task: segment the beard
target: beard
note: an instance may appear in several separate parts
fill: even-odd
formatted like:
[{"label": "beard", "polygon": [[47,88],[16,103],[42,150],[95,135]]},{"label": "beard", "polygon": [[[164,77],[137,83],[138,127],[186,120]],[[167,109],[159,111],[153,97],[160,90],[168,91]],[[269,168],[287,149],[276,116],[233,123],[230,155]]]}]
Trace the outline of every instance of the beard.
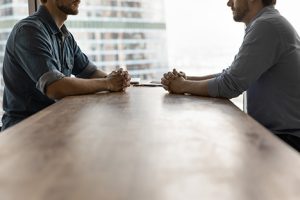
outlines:
[{"label": "beard", "polygon": [[233,9],[233,19],[237,22],[242,22],[248,13],[249,11],[249,7],[246,3],[244,7],[241,7]]},{"label": "beard", "polygon": [[68,15],[77,15],[78,13],[78,7],[74,7],[73,9],[73,3],[78,3],[81,1],[77,1],[75,0],[68,4],[62,4],[58,1],[60,0],[56,0],[56,4],[58,9],[62,11],[64,13]]}]

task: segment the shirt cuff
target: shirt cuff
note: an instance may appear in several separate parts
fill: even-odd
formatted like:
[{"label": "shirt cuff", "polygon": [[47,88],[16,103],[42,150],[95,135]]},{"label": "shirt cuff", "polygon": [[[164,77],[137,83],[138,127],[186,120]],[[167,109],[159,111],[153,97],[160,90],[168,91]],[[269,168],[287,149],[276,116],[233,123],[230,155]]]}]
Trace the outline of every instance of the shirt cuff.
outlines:
[{"label": "shirt cuff", "polygon": [[208,81],[208,92],[209,96],[213,97],[217,97],[219,96],[219,92],[217,78],[214,78]]},{"label": "shirt cuff", "polygon": [[46,90],[47,86],[48,86],[54,82],[61,79],[65,77],[66,76],[57,70],[53,70],[55,71],[50,71],[46,73],[45,73],[41,76],[36,84],[36,88],[44,94],[46,94]]},{"label": "shirt cuff", "polygon": [[219,76],[223,73],[216,73],[218,74],[214,74],[214,78],[220,77]]},{"label": "shirt cuff", "polygon": [[90,78],[92,75],[97,69],[97,68],[93,63],[89,62],[87,66],[83,69],[83,71],[76,75],[76,77],[81,78]]}]

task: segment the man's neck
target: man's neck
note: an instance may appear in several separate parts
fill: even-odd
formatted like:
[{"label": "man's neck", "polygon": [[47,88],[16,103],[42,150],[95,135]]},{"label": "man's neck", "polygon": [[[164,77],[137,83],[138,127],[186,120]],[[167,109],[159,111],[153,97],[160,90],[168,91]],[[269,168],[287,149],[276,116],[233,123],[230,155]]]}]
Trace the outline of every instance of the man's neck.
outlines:
[{"label": "man's neck", "polygon": [[68,15],[64,13],[55,6],[56,5],[50,4],[45,4],[45,6],[50,14],[54,20],[58,28],[61,29],[61,28],[66,20]]},{"label": "man's neck", "polygon": [[257,15],[264,7],[262,4],[252,4],[254,5],[250,5],[250,10],[249,12],[245,17],[243,21],[247,27],[248,25]]}]

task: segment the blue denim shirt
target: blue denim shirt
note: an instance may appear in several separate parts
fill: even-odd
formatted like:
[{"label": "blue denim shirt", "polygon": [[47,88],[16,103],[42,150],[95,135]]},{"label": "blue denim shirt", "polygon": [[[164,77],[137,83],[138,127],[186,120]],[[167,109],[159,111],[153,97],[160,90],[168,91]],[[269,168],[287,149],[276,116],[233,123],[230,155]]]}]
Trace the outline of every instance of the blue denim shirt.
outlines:
[{"label": "blue denim shirt", "polygon": [[89,78],[96,70],[96,66],[89,61],[86,55],[82,53],[72,35],[64,25],[60,30],[45,6],[40,6],[37,12],[30,16],[22,20],[15,25],[11,33],[7,42],[3,66],[3,78],[5,83],[3,101],[3,108],[5,112],[2,118],[3,130],[15,124],[29,116],[56,102],[45,95],[47,86],[54,82],[72,74],[81,78]]},{"label": "blue denim shirt", "polygon": [[209,81],[209,94],[214,97],[222,97],[231,98],[237,96],[247,89],[247,109],[250,116],[251,116],[275,134],[290,134],[300,137],[300,43],[300,39],[296,31],[288,21],[272,6],[268,6],[261,10],[248,26],[245,31],[245,35],[243,43],[231,66],[217,77]]}]

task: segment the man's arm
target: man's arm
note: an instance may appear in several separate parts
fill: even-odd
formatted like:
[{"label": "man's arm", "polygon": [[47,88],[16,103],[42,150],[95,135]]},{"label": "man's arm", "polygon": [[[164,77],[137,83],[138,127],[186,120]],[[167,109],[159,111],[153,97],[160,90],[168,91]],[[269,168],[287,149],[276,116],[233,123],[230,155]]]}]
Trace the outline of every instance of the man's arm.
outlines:
[{"label": "man's arm", "polygon": [[208,86],[209,90],[209,94],[214,97],[233,98],[241,94],[245,91],[254,83],[266,72],[276,64],[281,56],[285,48],[281,42],[281,37],[278,32],[275,26],[267,21],[257,21],[251,26],[246,28],[246,32],[243,43],[239,50],[239,51],[229,69],[225,71],[219,76],[209,81]]},{"label": "man's arm", "polygon": [[99,78],[106,78],[108,75],[104,72],[98,69],[90,76],[90,79]]},{"label": "man's arm", "polygon": [[[212,74],[204,76],[187,76],[186,73],[185,73],[181,71],[177,72],[177,70],[176,69],[172,69],[174,70],[172,71],[180,76],[182,76],[184,79],[194,81],[199,81],[211,79],[217,77],[219,74],[220,76],[220,73],[216,74]],[[164,74],[167,75],[167,74],[168,73]]]},{"label": "man's arm", "polygon": [[[98,70],[94,72],[90,79],[85,79],[69,77],[65,77],[52,83],[46,87],[46,94],[49,98],[54,99],[59,99],[63,98],[67,96],[78,95],[91,94],[96,93],[102,91],[111,91],[116,92],[125,90],[125,88],[130,86],[130,77],[127,72],[121,70],[115,71],[108,75],[102,71]],[[103,76],[108,76],[105,78],[98,78]]]},{"label": "man's arm", "polygon": [[184,93],[193,94],[191,95],[206,96],[206,97],[210,96],[208,92],[208,80],[211,80],[209,79],[205,79],[207,80],[195,81],[191,81],[187,80],[182,83],[184,89]]},{"label": "man's arm", "polygon": [[60,79],[49,85],[46,89],[46,94],[49,98],[54,99],[61,99],[67,96],[77,95],[90,94],[106,90],[108,90],[108,85],[107,80],[103,79],[85,79],[69,77],[65,77],[61,79]]},{"label": "man's arm", "polygon": [[172,72],[165,73],[163,79],[162,77],[161,82],[164,88],[165,89],[172,93],[181,94],[187,93],[190,94],[202,96],[209,96],[208,91],[208,81],[218,76],[220,74],[214,74],[198,77],[200,76],[186,76],[184,72],[179,72],[175,69],[174,68]]},{"label": "man's arm", "polygon": [[212,79],[196,80],[198,81],[188,80],[181,76],[177,76],[179,75],[175,73],[169,74],[168,72],[169,76],[162,78],[162,83],[165,89],[172,93],[179,94],[185,94],[185,93],[202,96],[209,96],[208,91],[208,81]]},{"label": "man's arm", "polygon": [[[280,38],[275,28],[268,22],[261,21],[256,23],[251,27],[247,31],[242,45],[230,68],[226,70],[221,74],[216,77],[206,80],[198,85],[200,87],[198,92],[192,87],[197,85],[196,80],[195,82],[181,83],[185,86],[182,88],[176,84],[173,85],[174,79],[176,83],[177,78],[163,78],[166,79],[165,84],[162,80],[165,89],[174,93],[178,92],[178,87],[180,88],[179,93],[183,91],[187,93],[202,95],[206,96],[206,91],[209,96],[215,97],[230,98],[236,97],[249,88],[255,81],[259,79],[262,74],[274,66],[280,56],[282,49],[280,43]],[[192,88],[188,92],[188,86]],[[176,76],[176,73],[172,73]],[[206,87],[207,91],[204,90]]]},{"label": "man's arm", "polygon": [[212,75],[200,76],[187,76],[186,79],[188,80],[195,81],[199,81],[206,80],[214,78],[220,74],[210,74]]}]

